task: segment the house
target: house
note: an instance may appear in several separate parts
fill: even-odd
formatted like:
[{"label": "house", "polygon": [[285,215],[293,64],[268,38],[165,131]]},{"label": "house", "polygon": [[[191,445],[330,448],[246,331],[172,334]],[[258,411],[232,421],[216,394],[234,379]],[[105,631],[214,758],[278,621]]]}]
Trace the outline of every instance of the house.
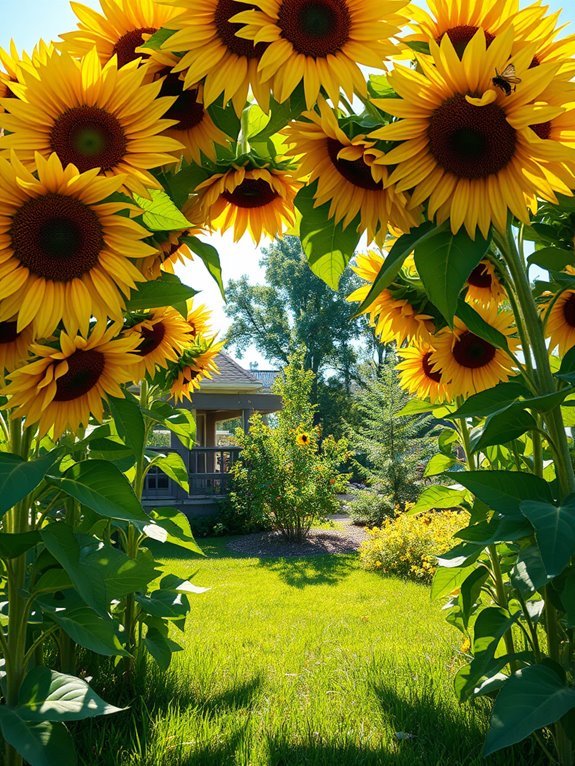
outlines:
[{"label": "house", "polygon": [[170,506],[180,508],[191,520],[216,514],[219,505],[227,496],[230,489],[230,470],[241,450],[234,444],[234,433],[237,427],[242,427],[246,433],[249,428],[249,420],[253,413],[271,414],[281,409],[281,398],[271,391],[273,383],[279,372],[270,370],[246,370],[225,353],[221,352],[215,360],[221,373],[212,379],[203,379],[199,391],[193,392],[192,401],[180,405],[193,411],[197,428],[196,445],[193,450],[186,450],[174,435],[168,431],[156,430],[151,448],[165,452],[176,452],[180,454],[188,471],[189,493],[159,470],[152,469],[147,475],[142,502],[148,507]]}]

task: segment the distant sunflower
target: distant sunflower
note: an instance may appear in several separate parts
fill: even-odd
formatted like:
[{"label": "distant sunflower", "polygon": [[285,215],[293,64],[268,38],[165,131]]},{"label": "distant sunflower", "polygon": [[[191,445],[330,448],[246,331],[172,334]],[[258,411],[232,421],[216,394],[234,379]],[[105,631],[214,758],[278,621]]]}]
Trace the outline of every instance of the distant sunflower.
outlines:
[{"label": "distant sunflower", "polygon": [[374,132],[371,137],[402,142],[379,160],[387,165],[396,165],[388,181],[402,191],[413,189],[411,205],[418,205],[428,200],[428,216],[442,222],[449,219],[454,233],[464,226],[473,238],[477,228],[486,237],[492,222],[501,230],[505,230],[508,210],[522,222],[529,223],[529,213],[537,210],[537,196],[553,201],[555,191],[570,194],[568,186],[561,179],[563,165],[573,166],[571,149],[557,142],[551,147],[543,141],[536,141],[530,126],[537,121],[540,107],[535,102],[553,79],[557,68],[552,64],[530,69],[516,68],[521,81],[514,93],[506,95],[492,84],[495,69],[502,71],[509,60],[513,38],[513,28],[496,37],[486,52],[485,34],[477,32],[459,59],[449,36],[444,36],[440,46],[431,40],[430,47],[433,63],[425,56],[417,56],[419,70],[397,66],[389,76],[390,83],[401,98],[380,100],[377,104],[400,119]]},{"label": "distant sunflower", "polygon": [[105,176],[122,175],[125,187],[146,197],[148,188],[162,188],[149,170],[177,161],[172,154],[181,149],[181,145],[170,137],[158,135],[172,126],[173,122],[162,119],[174,99],[158,98],[161,82],[143,84],[144,71],[131,64],[118,71],[114,59],[103,67],[93,49],[82,61],[75,60],[67,53],[53,53],[43,62],[37,64],[33,71],[22,69],[22,99],[6,99],[1,102],[7,113],[0,115],[0,124],[9,134],[0,137],[0,149],[15,149],[24,163],[33,166],[35,151],[46,157],[55,151],[64,165],[73,164],[82,172],[98,167]]},{"label": "distant sunflower", "polygon": [[[0,47],[0,99],[17,97],[21,89],[19,82],[19,74],[22,66],[32,69],[38,62],[45,61],[52,50],[52,44],[47,44],[41,40],[34,49],[31,56],[24,52],[20,54],[13,40],[11,42],[9,51]],[[0,102],[0,113],[4,111],[3,107]]]},{"label": "distant sunflower", "polygon": [[5,373],[9,373],[13,371],[23,363],[29,355],[29,348],[34,339],[34,333],[31,325],[18,332],[17,322],[17,318],[13,317],[10,321],[0,321],[0,379],[3,379]]},{"label": "distant sunflower", "polygon": [[262,86],[262,79],[258,71],[258,66],[266,45],[262,43],[256,45],[235,35],[241,25],[229,20],[244,7],[234,0],[164,0],[180,13],[169,26],[178,31],[163,44],[163,49],[182,55],[173,72],[185,72],[185,88],[193,88],[202,80],[204,85],[204,102],[207,107],[223,95],[224,105],[231,101],[239,115],[245,106],[250,88],[261,107],[267,112],[269,104],[269,86]]},{"label": "distant sunflower", "polygon": [[549,6],[543,5],[539,1],[522,9],[513,18],[513,23],[515,38],[513,50],[514,54],[520,50],[525,50],[529,58],[529,68],[533,68],[546,63],[553,63],[559,65],[555,78],[565,81],[570,81],[575,73],[575,35],[564,35],[560,34],[564,29],[564,25],[558,25],[560,11],[548,14]]},{"label": "distant sunflower", "polygon": [[[406,340],[410,341],[415,340],[428,341],[435,329],[432,316],[421,312],[406,299],[397,297],[388,289],[384,289],[363,312],[368,315],[377,337],[384,343],[395,341],[400,345]],[[354,291],[347,300],[353,302],[363,302],[367,296],[384,262],[383,256],[376,252],[371,250],[364,254],[357,256],[355,264],[351,269],[368,283]]]},{"label": "distant sunflower", "polygon": [[184,397],[190,400],[193,392],[199,388],[203,379],[211,379],[213,374],[219,374],[219,369],[215,360],[221,349],[225,346],[225,341],[219,342],[212,340],[206,343],[198,339],[195,344],[184,351],[177,364],[170,368],[172,382],[170,392],[176,402],[182,401]]},{"label": "distant sunflower", "polygon": [[32,359],[11,374],[5,391],[14,417],[24,417],[28,426],[38,423],[41,437],[50,431],[55,439],[67,430],[75,432],[80,428],[88,426],[91,415],[98,421],[102,420],[105,400],[108,396],[123,397],[122,384],[132,380],[134,368],[139,359],[132,353],[138,338],[114,337],[114,328],[106,329],[105,323],[97,322],[87,338],[61,332],[56,346],[37,343],[31,345]]},{"label": "distant sunflower", "polygon": [[193,298],[187,301],[187,322],[190,328],[192,340],[202,337],[207,337],[211,328],[210,326],[212,317],[209,309],[203,305],[195,305]]},{"label": "distant sunflower", "polygon": [[102,13],[76,2],[71,3],[72,8],[79,20],[78,27],[75,31],[60,35],[65,44],[66,49],[73,57],[82,58],[95,47],[102,65],[106,64],[113,56],[117,56],[118,66],[121,67],[147,54],[137,50],[147,39],[162,27],[170,28],[170,22],[178,13],[177,8],[170,8],[155,0],[100,0]]},{"label": "distant sunflower", "polygon": [[290,173],[272,167],[262,168],[233,165],[224,172],[215,174],[197,186],[195,190],[197,196],[186,211],[189,218],[206,226],[222,232],[232,228],[235,241],[239,241],[247,231],[257,246],[264,235],[274,239],[295,223],[294,208],[294,198],[301,184],[295,180]]},{"label": "distant sunflower", "polygon": [[171,307],[152,309],[144,319],[125,331],[126,337],[135,337],[139,342],[134,352],[140,360],[138,365],[134,370],[134,380],[140,380],[147,374],[153,377],[157,367],[167,368],[169,362],[175,362],[183,349],[192,339],[190,326],[178,311]]},{"label": "distant sunflower", "polygon": [[417,223],[416,215],[408,211],[408,199],[406,193],[396,193],[394,187],[383,188],[388,175],[387,169],[373,162],[383,156],[383,152],[374,147],[375,142],[366,140],[365,134],[350,139],[339,126],[335,112],[320,97],[319,112],[307,112],[302,116],[307,119],[291,123],[285,132],[290,148],[287,154],[299,160],[298,177],[311,183],[317,180],[317,190],[315,194],[315,207],[330,203],[329,216],[346,228],[359,214],[360,218],[359,231],[367,231],[368,241],[382,242],[387,233],[388,221],[406,231]]},{"label": "distant sunflower", "polygon": [[140,262],[140,268],[147,280],[154,280],[160,277],[162,272],[175,273],[175,266],[179,264],[184,265],[193,259],[194,255],[185,241],[186,236],[196,236],[203,231],[195,227],[189,229],[158,233],[152,243],[158,248],[153,255]]},{"label": "distant sunflower", "polygon": [[437,366],[431,363],[431,356],[433,352],[433,348],[430,344],[417,342],[407,347],[401,348],[398,352],[402,361],[397,365],[400,385],[410,394],[420,399],[428,400],[433,404],[442,403],[450,399],[449,387],[445,382],[442,372]]},{"label": "distant sunflower", "polygon": [[467,300],[471,302],[476,302],[485,307],[492,306],[497,306],[505,299],[506,295],[505,291],[496,273],[494,265],[491,261],[484,259],[472,271],[467,280]]},{"label": "distant sunflower", "polygon": [[297,434],[296,441],[297,445],[303,447],[309,446],[311,442],[311,438],[309,434],[305,432],[301,432]]},{"label": "distant sunflower", "polygon": [[338,104],[341,87],[350,100],[355,92],[366,94],[365,78],[359,65],[381,69],[384,59],[395,51],[391,38],[397,35],[403,22],[398,13],[406,4],[406,0],[254,0],[246,3],[252,8],[234,16],[234,21],[246,24],[237,35],[258,44],[267,44],[258,68],[264,82],[272,81],[275,98],[281,102],[285,101],[302,80],[308,109],[315,103],[322,87],[334,103]]},{"label": "distant sunflower", "polygon": [[575,290],[564,290],[555,301],[550,311],[546,324],[546,334],[550,341],[550,350],[558,349],[560,354],[563,355],[575,345]]},{"label": "distant sunflower", "polygon": [[[500,382],[508,380],[513,373],[514,367],[513,361],[506,352],[473,333],[456,316],[454,328],[444,327],[433,339],[434,350],[429,358],[434,370],[439,368],[453,398],[457,396],[468,396],[491,388]],[[507,337],[509,347],[513,352],[518,346],[518,342],[513,336],[515,329],[511,312],[498,312],[494,310],[482,313],[483,318],[492,326]]]},{"label": "distant sunflower", "polygon": [[56,154],[46,160],[37,154],[37,179],[12,154],[11,163],[0,158],[0,321],[12,321],[16,315],[18,332],[33,323],[37,337],[48,337],[62,320],[68,332],[74,334],[78,329],[86,333],[91,315],[103,322],[109,317],[120,321],[125,304],[124,299],[143,277],[130,259],[146,257],[155,251],[142,241],[149,233],[133,219],[117,214],[129,207],[126,203],[105,201],[122,185],[122,178],[99,178],[97,169],[79,174],[74,166],[63,167]]}]

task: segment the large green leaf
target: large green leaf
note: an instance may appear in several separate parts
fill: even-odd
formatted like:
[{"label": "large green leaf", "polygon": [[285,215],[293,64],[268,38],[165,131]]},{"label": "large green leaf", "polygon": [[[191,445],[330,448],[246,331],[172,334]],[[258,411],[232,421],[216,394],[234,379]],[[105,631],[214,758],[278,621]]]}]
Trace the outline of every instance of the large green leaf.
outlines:
[{"label": "large green leaf", "polygon": [[467,494],[464,490],[455,489],[440,485],[436,485],[427,488],[422,492],[415,505],[409,509],[408,513],[411,515],[431,510],[440,509],[455,508],[461,505]]},{"label": "large green leaf", "polygon": [[468,303],[464,300],[460,298],[457,308],[456,314],[463,322],[471,333],[485,340],[494,346],[508,351],[508,342],[506,336],[490,324]]},{"label": "large green leaf", "polygon": [[0,729],[4,738],[23,758],[29,766],[55,766],[59,764],[70,766],[76,766],[77,758],[73,742],[66,728],[63,723],[37,722],[31,722],[23,719],[19,712],[4,706],[0,706]]},{"label": "large green leaf", "polygon": [[0,533],[0,558],[5,559],[9,559],[16,558],[25,553],[41,541],[38,531],[30,531],[32,532],[10,534],[4,533]]},{"label": "large green leaf", "polygon": [[144,532],[153,539],[172,544],[192,552],[204,556],[203,552],[195,540],[192,534],[189,521],[185,515],[176,509],[172,508],[162,508],[153,510],[150,514],[152,522],[144,528]]},{"label": "large green leaf", "polygon": [[521,397],[528,395],[528,390],[521,382],[515,381],[506,381],[498,384],[492,388],[471,396],[453,413],[452,418],[475,417],[484,417],[495,413],[507,408]]},{"label": "large green leaf", "polygon": [[87,460],[76,464],[66,471],[62,477],[48,477],[50,482],[61,490],[98,514],[107,518],[134,522],[139,521],[147,522],[148,518],[127,479],[116,466],[106,461],[96,460]]},{"label": "large green leaf", "polygon": [[421,244],[444,229],[430,222],[424,222],[410,232],[399,237],[393,245],[386,258],[369,292],[359,308],[358,313],[366,311],[381,292],[391,284],[399,273],[404,262],[418,244]]},{"label": "large green leaf", "polygon": [[541,591],[553,578],[548,575],[544,565],[540,550],[537,546],[534,545],[521,549],[518,555],[515,563],[510,572],[510,577],[512,585],[522,594],[524,598],[528,598],[538,591]]},{"label": "large green leaf", "polygon": [[151,410],[145,413],[155,421],[171,431],[176,435],[183,446],[189,450],[193,449],[196,443],[196,425],[193,414],[190,410],[182,408],[177,409],[165,402],[155,404]]},{"label": "large green leaf", "polygon": [[567,265],[575,265],[575,258],[573,252],[556,247],[546,247],[533,252],[527,259],[529,264],[534,264],[549,271],[563,271]]},{"label": "large green leaf", "polygon": [[357,230],[358,222],[356,218],[350,225],[344,228],[341,223],[337,224],[329,216],[329,203],[314,208],[314,195],[316,191],[316,183],[303,187],[298,193],[294,203],[302,215],[300,227],[300,235],[302,247],[307,257],[311,270],[330,287],[334,290],[338,289],[340,279],[359,242],[360,236]]},{"label": "large green leaf", "polygon": [[197,237],[193,236],[187,236],[182,239],[194,253],[199,256],[208,271],[218,286],[223,299],[225,300],[225,292],[223,283],[221,262],[218,250],[212,245],[201,240]]},{"label": "large green leaf", "polygon": [[465,628],[468,627],[470,617],[481,592],[483,586],[490,576],[489,570],[485,566],[481,565],[473,570],[462,583],[459,598],[459,602],[461,606],[461,611]]},{"label": "large green leaf", "polygon": [[521,516],[520,503],[524,500],[538,500],[553,503],[553,496],[549,484],[542,479],[532,474],[512,471],[465,471],[457,474],[457,481],[468,489],[491,508],[504,515],[510,515]]},{"label": "large green leaf", "polygon": [[150,627],[147,632],[144,643],[148,651],[163,671],[167,670],[170,664],[173,652],[182,651],[182,647],[178,644],[170,639],[161,631],[154,627]]},{"label": "large green leaf", "polygon": [[561,591],[561,600],[566,616],[567,626],[570,628],[575,628],[575,568],[572,567],[565,577],[563,587]]},{"label": "large green leaf", "polygon": [[482,429],[473,435],[471,442],[472,450],[477,451],[482,450],[490,446],[505,444],[518,438],[524,434],[537,428],[537,423],[531,414],[524,410],[516,411],[512,408],[489,415]]},{"label": "large green leaf", "polygon": [[176,452],[171,452],[164,454],[156,455],[153,460],[153,465],[158,468],[181,487],[188,493],[190,492],[189,483],[188,470],[181,455]]},{"label": "large green leaf", "polygon": [[491,723],[484,747],[484,755],[486,756],[524,740],[533,733],[559,720],[575,707],[575,688],[568,686],[558,671],[546,665],[534,665],[516,671],[503,686],[497,696],[492,714]]},{"label": "large green leaf", "polygon": [[520,504],[521,511],[534,527],[535,535],[545,569],[549,577],[556,577],[566,568],[575,553],[575,500],[573,496],[559,506],[548,503],[527,500]]},{"label": "large green leaf", "polygon": [[433,578],[431,595],[434,600],[445,596],[451,594],[454,590],[459,588],[461,584],[469,575],[474,570],[474,566],[464,566],[462,567],[454,567],[450,568],[440,567],[437,569]]},{"label": "large green leaf", "polygon": [[425,468],[424,477],[429,477],[441,474],[453,468],[456,464],[456,459],[444,454],[438,453],[429,460]]},{"label": "large green leaf", "polygon": [[132,311],[143,311],[154,308],[168,306],[176,306],[183,303],[194,296],[197,291],[181,282],[177,276],[164,272],[161,277],[155,280],[138,284],[137,290],[132,291],[130,298],[127,302],[127,310]]},{"label": "large green leaf", "polygon": [[78,607],[70,609],[57,608],[48,610],[44,606],[44,612],[68,635],[79,645],[96,653],[105,656],[130,656],[128,652],[124,649],[118,637],[117,624],[111,619],[103,617],[93,610],[87,607]]},{"label": "large green leaf", "polygon": [[36,488],[61,455],[60,450],[55,450],[37,459],[25,461],[20,456],[10,453],[0,452],[0,517]]},{"label": "large green leaf", "polygon": [[186,617],[190,609],[188,598],[184,593],[165,589],[160,589],[148,594],[140,594],[136,596],[136,600],[145,613],[155,617],[170,620],[180,620]]},{"label": "large green leaf", "polygon": [[151,231],[176,231],[189,229],[192,225],[164,190],[156,189],[149,190],[151,198],[147,199],[134,193],[134,199],[137,205],[144,211],[143,218],[144,225]]},{"label": "large green leaf", "polygon": [[119,435],[122,439],[125,445],[131,449],[136,457],[138,457],[143,454],[145,446],[145,426],[143,417],[138,402],[135,398],[130,396],[129,398],[116,398],[110,397],[108,400],[111,412]]},{"label": "large green leaf", "polygon": [[44,721],[57,722],[76,721],[116,713],[122,710],[106,702],[97,695],[86,682],[79,678],[54,671],[41,666],[32,669],[25,678],[20,688],[17,711],[22,718],[29,721]]},{"label": "large green leaf", "polygon": [[449,230],[439,232],[415,246],[415,261],[420,278],[432,303],[437,307],[448,323],[452,323],[458,304],[459,296],[470,274],[485,256],[491,243],[477,234],[475,240],[471,239],[463,228],[455,235]]}]

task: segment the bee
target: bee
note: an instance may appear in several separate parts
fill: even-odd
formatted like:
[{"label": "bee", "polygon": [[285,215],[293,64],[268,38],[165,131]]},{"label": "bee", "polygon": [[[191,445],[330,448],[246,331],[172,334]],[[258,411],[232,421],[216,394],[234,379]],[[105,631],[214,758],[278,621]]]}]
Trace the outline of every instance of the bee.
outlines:
[{"label": "bee", "polygon": [[509,63],[501,73],[496,69],[496,76],[492,78],[492,83],[508,96],[513,92],[515,92],[517,84],[521,83],[522,80],[516,76],[516,70],[514,64]]}]

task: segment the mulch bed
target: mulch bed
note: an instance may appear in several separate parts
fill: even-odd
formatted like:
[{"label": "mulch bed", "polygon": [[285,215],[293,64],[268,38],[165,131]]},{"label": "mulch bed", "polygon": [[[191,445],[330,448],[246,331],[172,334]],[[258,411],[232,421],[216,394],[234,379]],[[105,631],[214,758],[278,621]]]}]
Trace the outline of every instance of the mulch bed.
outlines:
[{"label": "mulch bed", "polygon": [[354,526],[349,523],[345,523],[345,529],[312,529],[307,540],[302,543],[288,543],[277,533],[271,532],[257,533],[238,537],[228,543],[227,547],[234,552],[243,556],[252,557],[288,557],[307,556],[340,553],[352,553],[357,551],[361,542],[366,539],[367,534],[364,528]]}]

